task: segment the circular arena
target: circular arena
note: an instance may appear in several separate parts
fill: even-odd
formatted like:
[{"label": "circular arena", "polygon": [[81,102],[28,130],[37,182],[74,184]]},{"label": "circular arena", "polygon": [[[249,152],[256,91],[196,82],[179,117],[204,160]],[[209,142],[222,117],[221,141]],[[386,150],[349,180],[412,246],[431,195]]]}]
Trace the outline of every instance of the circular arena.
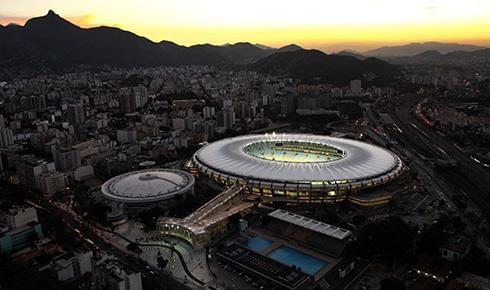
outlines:
[{"label": "circular arena", "polygon": [[180,195],[193,192],[195,179],[190,173],[183,171],[171,169],[148,169],[137,171],[129,172],[112,178],[108,180],[102,185],[101,190],[103,197],[111,201],[121,203],[135,207],[153,206],[157,203],[168,200]]},{"label": "circular arena", "polygon": [[223,185],[241,184],[247,187],[250,193],[287,200],[294,199],[307,202],[325,202],[345,199],[346,193],[355,193],[367,188],[385,184],[399,176],[403,170],[403,163],[397,155],[381,147],[355,140],[316,135],[302,134],[267,134],[265,135],[248,135],[224,139],[208,144],[197,151],[193,157],[193,162],[199,173]]}]

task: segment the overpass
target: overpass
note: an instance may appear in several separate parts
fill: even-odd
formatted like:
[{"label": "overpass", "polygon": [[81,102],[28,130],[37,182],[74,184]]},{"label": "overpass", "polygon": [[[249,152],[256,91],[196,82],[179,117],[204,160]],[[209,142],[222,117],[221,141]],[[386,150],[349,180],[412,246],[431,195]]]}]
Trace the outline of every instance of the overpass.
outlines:
[{"label": "overpass", "polygon": [[246,200],[247,195],[244,186],[235,185],[228,188],[216,196],[205,204],[189,215],[181,219],[164,217],[160,218],[157,223],[157,230],[159,235],[163,238],[166,236],[174,236],[188,241],[193,247],[197,249],[205,247],[208,243],[212,239],[225,231],[228,220],[231,216],[248,210],[252,207],[254,203]]}]

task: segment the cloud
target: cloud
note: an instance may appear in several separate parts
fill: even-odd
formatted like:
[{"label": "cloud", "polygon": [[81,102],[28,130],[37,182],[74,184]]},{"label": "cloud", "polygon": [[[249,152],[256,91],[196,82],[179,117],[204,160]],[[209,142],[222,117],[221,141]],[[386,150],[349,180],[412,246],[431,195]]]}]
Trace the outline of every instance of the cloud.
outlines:
[{"label": "cloud", "polygon": [[25,23],[28,19],[27,17],[8,16],[6,16],[0,15],[0,24],[3,25],[7,25],[13,23],[20,25],[24,25]]},{"label": "cloud", "polygon": [[86,28],[102,26],[108,26],[113,27],[120,28],[124,26],[119,23],[108,23],[97,21],[95,15],[93,14],[83,14],[85,15],[75,16],[70,16],[66,18],[69,21],[81,27]]},{"label": "cloud", "polygon": [[441,7],[433,6],[426,6],[425,8],[424,6],[424,11],[429,14],[433,14],[433,13],[437,12],[437,10]]},{"label": "cloud", "polygon": [[67,17],[67,20],[73,23],[82,27],[90,27],[95,25],[94,20],[95,18],[93,14],[83,14],[85,15],[75,16],[71,16]]}]

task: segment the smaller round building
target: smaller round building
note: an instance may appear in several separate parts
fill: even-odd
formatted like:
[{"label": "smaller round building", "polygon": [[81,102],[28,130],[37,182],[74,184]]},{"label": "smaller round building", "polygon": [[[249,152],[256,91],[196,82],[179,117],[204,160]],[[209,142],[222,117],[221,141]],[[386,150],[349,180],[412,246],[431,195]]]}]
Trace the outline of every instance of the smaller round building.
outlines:
[{"label": "smaller round building", "polygon": [[172,169],[147,169],[143,170],[130,172],[119,175],[108,180],[102,185],[101,190],[102,196],[107,200],[111,202],[112,211],[107,217],[113,221],[121,219],[125,214],[127,209],[134,211],[138,211],[157,206],[162,206],[166,204],[176,197],[188,194],[193,194],[195,180],[193,176],[188,172]]}]

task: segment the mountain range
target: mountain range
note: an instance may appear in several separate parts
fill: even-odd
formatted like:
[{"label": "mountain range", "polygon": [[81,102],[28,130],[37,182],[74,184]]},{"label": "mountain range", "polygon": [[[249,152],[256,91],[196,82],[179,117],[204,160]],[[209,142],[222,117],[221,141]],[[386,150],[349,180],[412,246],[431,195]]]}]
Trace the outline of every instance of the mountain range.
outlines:
[{"label": "mountain range", "polygon": [[443,54],[436,50],[429,50],[413,56],[397,57],[383,57],[382,59],[394,64],[426,64],[461,65],[469,65],[481,63],[485,63],[490,62],[490,48],[471,51],[456,51],[444,54]]},{"label": "mountain range", "polygon": [[398,67],[376,58],[370,57],[365,59],[361,59],[348,55],[329,55],[317,50],[302,50],[276,53],[261,59],[250,66],[258,71],[270,74],[300,79],[307,82],[325,82],[337,85],[346,85],[350,80],[355,79],[369,80],[373,84],[385,84],[390,81],[400,73]]},{"label": "mountain range", "polygon": [[293,44],[279,49],[261,48],[246,42],[222,46],[203,44],[188,47],[179,45],[169,41],[153,42],[148,39],[117,28],[103,26],[85,29],[75,25],[62,18],[53,11],[49,11],[47,15],[30,19],[24,26],[10,25],[0,27],[0,65],[17,65],[34,64],[51,66],[88,65],[140,66],[175,65],[184,65],[188,64],[205,65],[246,64],[280,51],[288,51],[302,48]]},{"label": "mountain range", "polygon": [[96,67],[110,66],[117,67],[144,67],[164,65],[186,65],[245,66],[262,72],[295,78],[321,80],[336,84],[346,84],[350,79],[359,78],[373,80],[389,80],[398,74],[398,68],[388,62],[395,64],[420,63],[467,63],[490,60],[490,50],[473,45],[431,42],[419,43],[375,49],[362,54],[347,50],[338,53],[326,54],[317,50],[306,50],[294,43],[277,49],[258,44],[243,42],[218,46],[209,44],[202,44],[190,46],[183,46],[170,41],[154,42],[148,39],[118,28],[104,26],[91,28],[82,28],[64,19],[51,10],[46,15],[28,20],[25,25],[14,25],[0,26],[0,78],[5,71],[10,72],[18,68],[21,76],[26,70],[55,72],[81,66]]},{"label": "mountain range", "polygon": [[276,49],[244,42],[219,46],[208,44],[200,44],[187,47],[168,41],[155,42],[127,31],[111,27],[82,28],[64,19],[50,9],[47,15],[30,19],[24,26],[10,25],[0,27],[0,77],[2,77],[2,70],[11,72],[15,68],[19,68],[20,76],[25,75],[26,68],[36,70],[61,71],[79,66],[98,67],[108,66],[119,67],[144,67],[164,65],[203,65],[248,67],[267,73],[293,77],[322,79],[333,84],[345,84],[351,79],[369,75],[373,78],[393,76],[396,70],[394,66],[378,59],[371,58],[360,60],[352,56],[340,55],[330,55],[314,50],[305,50],[298,45],[292,44]]},{"label": "mountain range", "polygon": [[442,54],[453,53],[451,52],[462,51],[468,52],[485,49],[485,47],[478,46],[469,44],[445,43],[435,42],[426,42],[422,43],[412,43],[404,45],[398,46],[387,46],[367,51],[362,54],[367,56],[384,57],[404,57],[415,56],[419,54],[423,53],[427,51],[436,51]]}]

